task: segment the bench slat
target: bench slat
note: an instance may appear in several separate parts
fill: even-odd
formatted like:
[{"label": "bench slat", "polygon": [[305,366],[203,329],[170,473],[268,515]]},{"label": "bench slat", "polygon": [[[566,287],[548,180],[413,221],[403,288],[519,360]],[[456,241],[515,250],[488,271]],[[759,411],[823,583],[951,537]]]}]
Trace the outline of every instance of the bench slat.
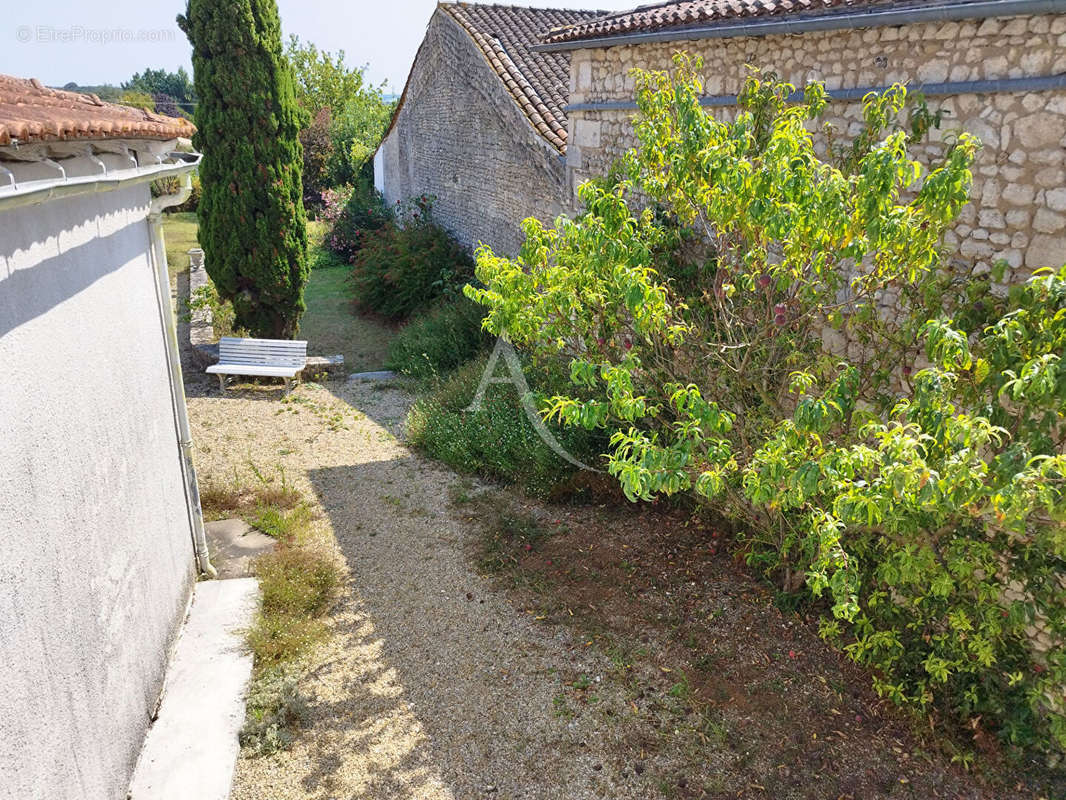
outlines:
[{"label": "bench slat", "polygon": [[219,340],[220,346],[224,343],[229,343],[229,345],[278,345],[284,347],[298,347],[307,348],[307,339],[262,339],[242,338],[239,336],[224,336]]},{"label": "bench slat", "polygon": [[208,374],[254,375],[268,377],[294,377],[303,367],[289,367],[254,365],[225,365],[220,364],[210,366],[205,370]]}]

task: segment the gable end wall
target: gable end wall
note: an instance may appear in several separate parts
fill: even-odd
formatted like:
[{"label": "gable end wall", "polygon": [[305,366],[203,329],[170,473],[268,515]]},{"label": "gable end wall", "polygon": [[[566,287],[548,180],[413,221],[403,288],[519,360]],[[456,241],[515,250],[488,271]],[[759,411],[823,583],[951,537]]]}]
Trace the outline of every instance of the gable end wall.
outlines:
[{"label": "gable end wall", "polygon": [[548,223],[564,209],[565,166],[559,153],[537,134],[469,36],[450,16],[438,10],[433,16],[409,78],[406,97],[390,134],[384,142],[378,162],[384,169],[384,195],[391,205],[422,194],[435,196],[434,217],[465,245],[472,248],[483,242],[502,254],[515,254],[523,241],[518,225],[530,215]]}]

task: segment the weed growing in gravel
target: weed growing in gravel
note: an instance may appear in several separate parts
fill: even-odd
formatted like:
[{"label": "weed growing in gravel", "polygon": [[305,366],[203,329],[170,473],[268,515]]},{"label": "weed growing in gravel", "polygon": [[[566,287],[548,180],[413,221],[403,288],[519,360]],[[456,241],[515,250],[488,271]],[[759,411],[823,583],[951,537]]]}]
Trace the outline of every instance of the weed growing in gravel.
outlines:
[{"label": "weed growing in gravel", "polygon": [[248,642],[259,664],[267,665],[293,661],[326,637],[328,630],[322,618],[340,587],[342,575],[334,555],[315,545],[292,545],[291,539],[282,541],[277,550],[260,557],[256,563],[256,574],[259,579],[262,597],[260,610],[248,635]]},{"label": "weed growing in gravel", "polygon": [[[301,408],[311,412],[327,431],[334,432],[342,430],[350,430],[349,423],[361,419],[362,414],[339,402],[323,402],[297,390],[280,400],[283,407],[276,410],[275,415],[287,413],[297,414]],[[306,383],[300,388],[316,388],[318,384]]]},{"label": "weed growing in gravel", "polygon": [[249,524],[262,532],[279,540],[291,540],[304,531],[313,518],[312,510],[305,504],[300,504],[288,511],[276,505],[263,505],[257,508],[253,516],[248,520]]},{"label": "weed growing in gravel", "polygon": [[298,688],[299,677],[294,671],[284,668],[276,668],[258,675],[250,688],[246,700],[246,719],[239,738],[242,748],[257,755],[269,755],[287,747],[292,743],[295,729],[304,724],[308,715],[308,705]]},{"label": "weed growing in gravel", "polygon": [[251,489],[235,483],[232,487],[212,486],[205,490],[205,508],[220,516],[239,514],[254,526],[278,540],[277,549],[258,558],[254,564],[261,591],[260,605],[251,627],[246,633],[246,642],[254,657],[254,675],[248,695],[246,722],[241,732],[241,745],[254,754],[269,754],[288,746],[307,709],[297,687],[299,659],[328,637],[330,631],[325,618],[344,581],[343,566],[335,553],[314,536],[315,511],[283,477],[279,484],[271,481],[252,465],[259,484]]},{"label": "weed growing in gravel", "polygon": [[278,479],[267,475],[249,461],[249,466],[256,482],[250,486],[235,473],[231,482],[210,481],[200,487],[200,500],[204,518],[210,521],[232,517],[239,517],[254,525],[253,518],[264,508],[274,508],[282,512],[293,509],[301,503],[300,493],[288,483],[283,470],[278,467]]}]

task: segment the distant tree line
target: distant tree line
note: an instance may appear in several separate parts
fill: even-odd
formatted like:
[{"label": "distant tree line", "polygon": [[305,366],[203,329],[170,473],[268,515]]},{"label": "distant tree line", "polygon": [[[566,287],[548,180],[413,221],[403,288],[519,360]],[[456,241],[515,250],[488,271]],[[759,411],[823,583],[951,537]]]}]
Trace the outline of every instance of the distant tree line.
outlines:
[{"label": "distant tree line", "polygon": [[146,68],[143,72],[136,73],[128,80],[116,86],[110,84],[98,85],[80,85],[75,82],[70,82],[61,87],[66,90],[94,94],[106,101],[126,105],[169,116],[192,118],[198,101],[191,77],[182,66],[175,72],[159,69]]}]

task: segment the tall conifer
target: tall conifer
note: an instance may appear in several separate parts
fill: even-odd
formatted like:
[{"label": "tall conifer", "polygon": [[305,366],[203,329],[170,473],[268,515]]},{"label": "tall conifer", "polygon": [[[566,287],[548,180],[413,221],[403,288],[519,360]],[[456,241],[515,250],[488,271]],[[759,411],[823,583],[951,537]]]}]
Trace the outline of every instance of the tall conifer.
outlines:
[{"label": "tall conifer", "polygon": [[193,47],[194,82],[198,99],[194,144],[204,155],[200,171],[202,194],[198,210],[200,243],[205,252],[205,266],[221,297],[232,302],[237,324],[259,338],[292,338],[305,307],[302,294],[309,273],[306,254],[306,220],[302,202],[302,148],[298,137],[304,114],[295,101],[293,72],[282,52],[279,16],[275,0],[188,0],[186,13],[177,20]]}]

